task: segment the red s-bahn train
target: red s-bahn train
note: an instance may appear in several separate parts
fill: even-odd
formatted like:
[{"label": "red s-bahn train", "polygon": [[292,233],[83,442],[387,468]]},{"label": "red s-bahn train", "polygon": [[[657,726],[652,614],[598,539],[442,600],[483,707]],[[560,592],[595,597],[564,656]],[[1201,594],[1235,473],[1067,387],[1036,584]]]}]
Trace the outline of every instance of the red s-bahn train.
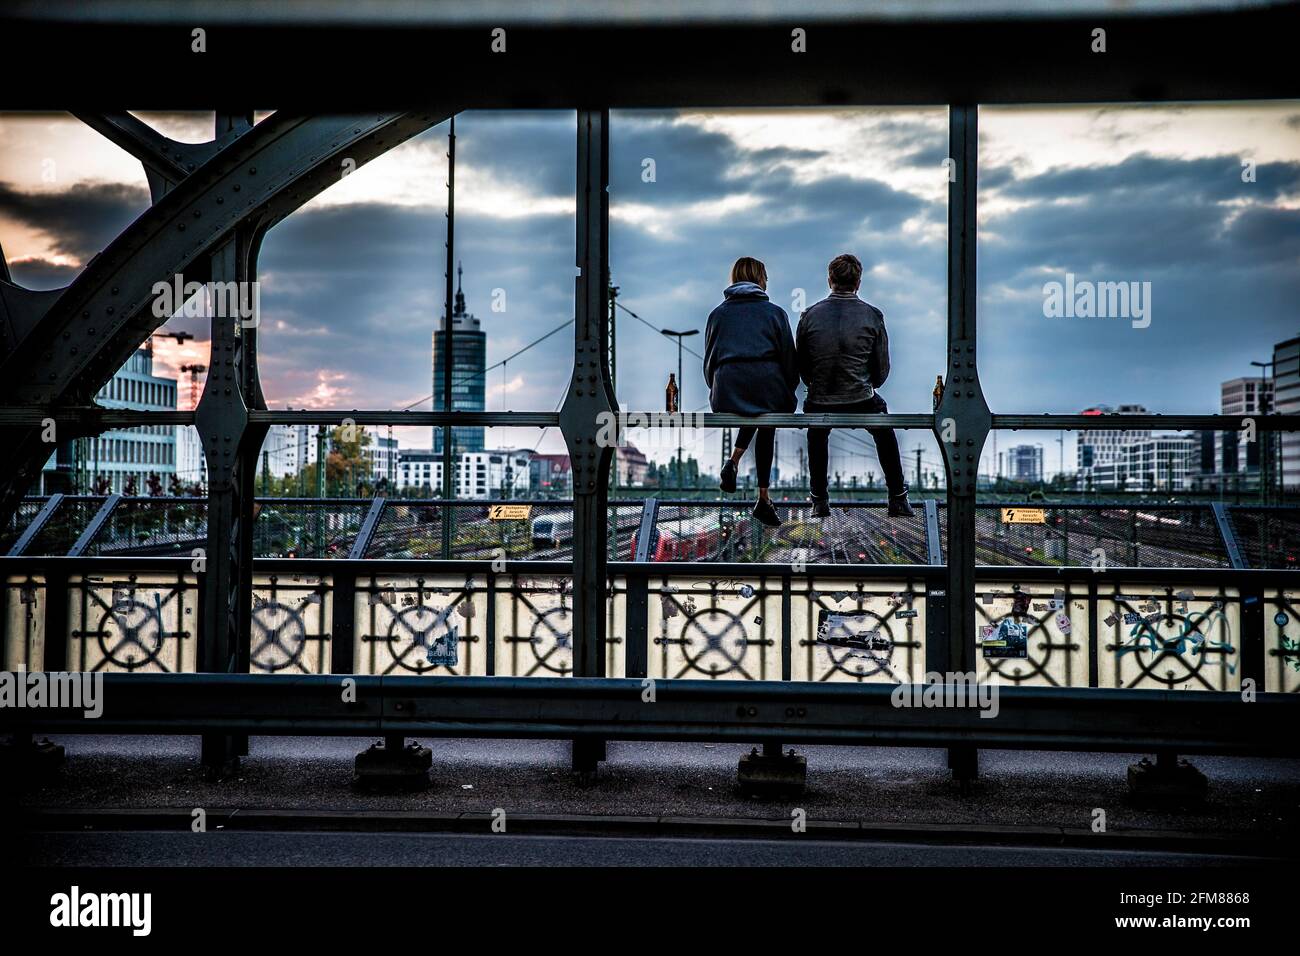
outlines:
[{"label": "red s-bahn train", "polygon": [[[650,561],[694,561],[725,560],[727,545],[732,544],[739,548],[748,547],[751,518],[743,512],[727,523],[722,522],[720,516],[715,516],[702,523],[697,519],[682,520],[661,516],[654,530],[649,556]],[[637,533],[633,532],[628,559],[635,560],[638,546]]]}]

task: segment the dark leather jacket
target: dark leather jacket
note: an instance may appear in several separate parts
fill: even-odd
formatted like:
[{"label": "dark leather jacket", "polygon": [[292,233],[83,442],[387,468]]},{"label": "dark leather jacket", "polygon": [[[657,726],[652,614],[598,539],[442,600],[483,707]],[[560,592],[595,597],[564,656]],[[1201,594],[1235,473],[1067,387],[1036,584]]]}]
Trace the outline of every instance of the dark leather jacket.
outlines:
[{"label": "dark leather jacket", "polygon": [[882,311],[853,294],[835,292],[803,311],[797,329],[797,353],[800,375],[807,388],[807,401],[822,404],[847,404],[869,400],[888,377],[890,366],[887,334]]}]

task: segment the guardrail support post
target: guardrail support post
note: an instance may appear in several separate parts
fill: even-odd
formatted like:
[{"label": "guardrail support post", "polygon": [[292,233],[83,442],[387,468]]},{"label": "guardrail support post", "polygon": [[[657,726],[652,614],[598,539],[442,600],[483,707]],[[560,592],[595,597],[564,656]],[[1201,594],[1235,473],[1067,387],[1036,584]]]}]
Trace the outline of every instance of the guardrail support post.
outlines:
[{"label": "guardrail support post", "polygon": [[[574,498],[573,634],[574,676],[605,677],[605,661],[608,473],[613,453],[610,424],[616,422],[616,402],[611,382],[608,357],[608,180],[609,112],[605,109],[580,109],[577,114],[577,235],[575,293],[575,350],[572,375],[560,413],[560,427],[570,453]],[[604,740],[583,738],[573,741],[573,770],[586,775],[594,774],[605,753]]]},{"label": "guardrail support post", "polygon": [[1131,801],[1145,805],[1174,805],[1198,802],[1204,798],[1208,788],[1207,779],[1199,770],[1185,760],[1179,760],[1175,752],[1168,750],[1161,750],[1156,753],[1155,764],[1146,758],[1128,767],[1128,784]]},{"label": "guardrail support post", "polygon": [[[947,663],[950,670],[969,674],[975,670],[974,637],[976,631],[975,584],[975,527],[978,463],[991,426],[991,416],[980,385],[976,356],[976,212],[978,149],[978,107],[972,104],[950,106],[950,173],[948,212],[948,356],[946,385],[933,427],[944,457],[947,479]],[[949,765],[965,794],[977,770],[977,751],[965,744],[949,749]]]}]

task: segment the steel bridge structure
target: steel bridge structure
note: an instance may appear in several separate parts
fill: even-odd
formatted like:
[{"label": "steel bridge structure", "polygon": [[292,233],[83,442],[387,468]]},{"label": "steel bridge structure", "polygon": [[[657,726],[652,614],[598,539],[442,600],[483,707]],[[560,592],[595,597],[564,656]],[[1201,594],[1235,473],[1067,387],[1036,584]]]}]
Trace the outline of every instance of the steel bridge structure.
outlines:
[{"label": "steel bridge structure", "polygon": [[[955,773],[970,778],[978,746],[1297,755],[1294,636],[1277,616],[1295,622],[1293,576],[1234,557],[1223,567],[1070,566],[981,566],[976,468],[990,430],[1242,429],[1241,418],[1215,415],[1008,415],[989,408],[981,388],[975,279],[981,103],[1163,102],[1296,96],[1297,77],[1287,68],[1295,9],[1129,18],[1111,23],[1114,54],[1103,62],[1086,51],[1091,22],[1060,18],[1052,35],[1078,31],[1078,55],[1049,57],[1024,23],[882,25],[820,18],[810,28],[826,52],[753,76],[739,51],[760,41],[789,45],[789,26],[571,30],[525,25],[512,34],[516,59],[493,61],[482,25],[456,25],[436,34],[441,49],[473,44],[482,63],[472,88],[443,66],[417,76],[395,65],[393,81],[430,92],[420,108],[370,109],[342,90],[340,112],[280,111],[255,124],[251,108],[218,111],[210,142],[180,144],[123,111],[77,110],[75,115],[144,165],[153,202],[64,289],[34,293],[0,277],[0,528],[35,507],[46,522],[68,503],[24,502],[49,455],[48,424],[64,439],[146,424],[197,427],[210,477],[198,558],[85,553],[122,502],[102,502],[67,556],[18,551],[3,559],[7,669],[105,669],[108,692],[100,721],[60,713],[0,712],[8,730],[202,733],[204,766],[228,773],[254,733],[544,736],[575,739],[575,763],[589,770],[610,738],[886,743],[948,747]],[[948,104],[946,387],[937,410],[923,414],[703,415],[704,427],[882,427],[933,432],[943,453],[947,497],[926,509],[927,526],[904,562],[698,561],[669,568],[622,551],[607,492],[613,448],[598,440],[600,424],[620,411],[609,364],[609,139],[613,108],[863,105]],[[468,108],[569,108],[576,117],[575,313],[571,381],[557,413],[268,409],[259,375],[257,324],[214,317],[207,384],[193,413],[102,409],[92,397],[163,322],[152,310],[156,282],[253,282],[266,232],[354,169]],[[257,557],[254,491],[258,454],[269,425],[342,425],[553,427],[562,432],[573,466],[572,545],[561,562],[372,558],[352,552],[336,560]],[[1007,679],[998,720],[957,709],[899,709],[888,704],[901,675],[991,672]],[[1030,656],[1015,664],[982,655],[979,635],[1009,614],[1031,618]],[[819,615],[850,609],[878,623],[868,649],[818,646]],[[1249,39],[1257,48],[1239,69],[1215,71],[1190,52]],[[69,33],[67,56],[107,75],[113,61],[85,32]],[[220,103],[254,103],[252,73],[232,70]],[[347,62],[348,30],[318,36],[321,62]],[[412,38],[392,30],[393,62],[425,63]],[[1295,431],[1298,415],[1256,415],[1258,432]],[[343,676],[356,679],[355,701],[340,700]],[[963,32],[969,58],[932,53],[961,48],[953,32]],[[642,545],[657,519],[635,516]],[[865,70],[858,52],[880,51]],[[380,511],[360,517],[380,531]],[[250,44],[252,61],[271,48]]]}]

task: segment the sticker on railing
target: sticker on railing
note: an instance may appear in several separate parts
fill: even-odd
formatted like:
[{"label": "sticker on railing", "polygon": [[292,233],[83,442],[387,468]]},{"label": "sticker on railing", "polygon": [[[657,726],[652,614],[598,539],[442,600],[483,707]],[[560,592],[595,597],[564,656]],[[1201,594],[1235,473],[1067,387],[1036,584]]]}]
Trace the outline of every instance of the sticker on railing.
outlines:
[{"label": "sticker on railing", "polygon": [[1046,524],[1045,510],[1040,508],[1024,508],[1017,507],[1013,508],[1000,508],[1001,522],[1004,524]]},{"label": "sticker on railing", "polygon": [[981,642],[982,655],[987,658],[1027,658],[1028,627],[1024,624],[1005,619],[998,623],[996,631]]},{"label": "sticker on railing", "polygon": [[531,505],[523,504],[499,504],[489,506],[488,515],[489,519],[494,521],[517,520],[527,520],[531,513]]}]

